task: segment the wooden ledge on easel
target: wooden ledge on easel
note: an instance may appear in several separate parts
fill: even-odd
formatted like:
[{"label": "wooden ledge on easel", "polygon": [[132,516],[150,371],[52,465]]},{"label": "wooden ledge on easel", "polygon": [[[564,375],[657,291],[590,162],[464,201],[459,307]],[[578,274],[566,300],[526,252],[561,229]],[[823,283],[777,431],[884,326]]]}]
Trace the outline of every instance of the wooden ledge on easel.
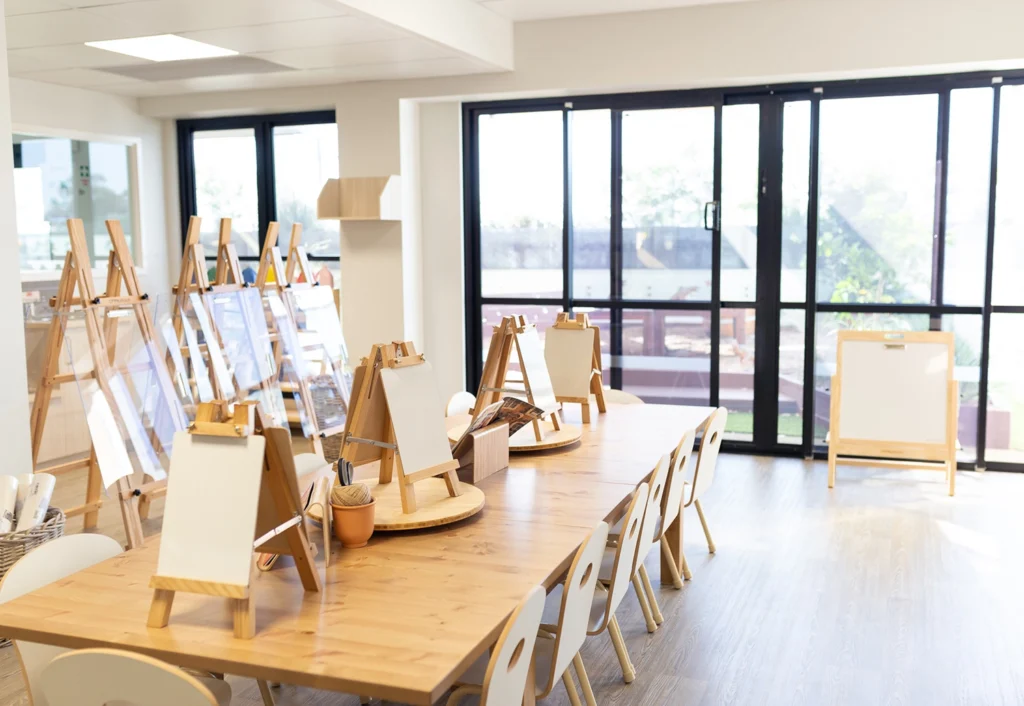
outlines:
[{"label": "wooden ledge on easel", "polygon": [[458,471],[460,482],[475,484],[496,473],[507,469],[509,465],[509,426],[505,421],[470,433],[466,449],[457,459],[460,465]]}]

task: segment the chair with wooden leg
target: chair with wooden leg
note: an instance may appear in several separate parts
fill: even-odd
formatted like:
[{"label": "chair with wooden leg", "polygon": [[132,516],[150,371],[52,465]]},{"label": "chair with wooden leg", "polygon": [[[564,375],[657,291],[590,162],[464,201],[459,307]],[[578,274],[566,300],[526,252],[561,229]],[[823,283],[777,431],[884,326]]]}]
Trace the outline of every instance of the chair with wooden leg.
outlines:
[{"label": "chair with wooden leg", "polygon": [[452,395],[446,406],[445,416],[448,417],[463,414],[470,414],[476,403],[476,396],[469,392],[463,390]]},{"label": "chair with wooden leg", "polygon": [[[123,553],[123,547],[112,538],[98,534],[78,534],[58,538],[36,548],[17,561],[0,582],[0,604],[9,601]],[[41,675],[50,662],[68,651],[63,648],[17,640],[15,647],[21,666],[30,703],[34,706],[49,706],[41,684]],[[205,677],[199,679],[207,689],[218,697],[220,706],[227,706],[231,699],[231,688],[226,682]]]},{"label": "chair with wooden leg", "polygon": [[686,469],[693,450],[696,431],[689,429],[684,435],[673,454],[671,466],[665,490],[660,521],[655,534],[655,541],[660,544],[664,562],[670,570],[674,587],[678,590],[683,588],[683,577],[690,580],[691,574],[684,558],[683,569],[683,576],[680,575],[669,544],[668,533],[669,529],[681,514],[684,494],[691,487],[686,480]]},{"label": "chair with wooden leg", "polygon": [[663,621],[663,619],[644,561],[656,543],[660,532],[663,497],[671,465],[671,456],[667,453],[659,461],[650,478],[650,489],[644,513],[631,576],[631,580],[645,620],[648,632],[653,633]]},{"label": "chair with wooden leg", "polygon": [[41,690],[50,706],[104,706],[115,702],[143,706],[218,706],[218,700],[208,687],[182,670],[150,657],[129,652],[109,649],[89,649],[65,653],[55,658],[41,673]]},{"label": "chair with wooden leg", "polygon": [[[684,495],[684,509],[691,505],[695,507],[707,541],[709,552],[714,554],[716,550],[699,498],[711,486],[729,411],[721,406],[712,415],[707,422],[699,448],[692,481],[688,486],[690,493]],[[689,579],[691,575],[682,547],[680,547],[684,576]],[[680,521],[683,517],[681,512]]]},{"label": "chair with wooden leg", "polygon": [[[585,641],[601,563],[608,536],[608,525],[601,521],[580,546],[566,575],[564,591],[546,596],[544,614],[552,615],[552,622],[541,622],[533,654],[535,698],[542,699],[548,696],[560,679],[566,688],[571,706],[582,706],[572,675],[570,667],[574,667],[588,706],[595,706],[596,701],[579,652]],[[486,665],[486,654],[457,681],[458,686],[483,685],[481,665]]]},{"label": "chair with wooden leg", "polygon": [[491,652],[490,660],[481,664],[479,669],[484,671],[469,677],[468,681],[478,680],[480,685],[469,683],[456,686],[447,702],[447,706],[456,706],[465,696],[478,695],[480,706],[521,706],[526,686],[530,664],[538,634],[545,602],[545,591],[540,585],[531,590],[509,618],[497,642]]}]

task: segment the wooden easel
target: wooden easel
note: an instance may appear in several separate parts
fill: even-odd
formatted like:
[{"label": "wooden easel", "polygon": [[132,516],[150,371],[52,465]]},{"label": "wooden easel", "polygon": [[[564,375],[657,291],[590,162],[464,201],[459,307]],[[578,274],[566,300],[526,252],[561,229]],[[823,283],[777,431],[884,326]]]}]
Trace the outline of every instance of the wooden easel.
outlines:
[{"label": "wooden easel", "polygon": [[313,560],[313,554],[303,521],[303,510],[290,446],[288,429],[269,426],[257,403],[250,401],[237,404],[231,417],[227,417],[226,404],[222,402],[200,404],[196,420],[190,427],[189,433],[200,436],[238,438],[259,434],[265,438],[263,472],[259,492],[259,503],[249,583],[245,585],[227,584],[169,576],[154,575],[149,583],[154,592],[147,624],[151,628],[162,628],[168,626],[175,593],[182,592],[225,597],[231,601],[235,638],[250,639],[255,635],[255,602],[250,594],[256,552],[292,555],[304,589],[311,592],[321,591],[321,580]]},{"label": "wooden easel", "polygon": [[[528,328],[536,328],[521,316],[506,316],[494,328],[474,407],[471,411],[473,418],[487,406],[502,399],[506,394],[525,398],[532,404],[537,404],[530,382],[518,337],[526,332]],[[521,380],[509,378],[509,363],[514,348],[523,375]],[[557,410],[550,410],[549,417],[555,431],[562,429]],[[532,424],[537,443],[544,441],[539,421],[535,420]]]},{"label": "wooden easel", "polygon": [[[603,367],[600,349],[600,334],[599,327],[590,324],[589,318],[586,313],[577,313],[574,319],[568,312],[559,312],[553,329],[580,331],[592,330],[594,342],[589,387],[590,393],[594,395],[599,413],[606,413],[606,406],[603,384]],[[559,403],[578,403],[582,405],[582,420],[585,425],[590,423],[590,397],[570,397],[558,395],[556,389],[556,398]]]},{"label": "wooden easel", "polygon": [[444,481],[450,498],[462,495],[457,474],[458,461],[452,460],[409,474],[405,471],[380,373],[383,368],[405,368],[425,363],[422,354],[417,354],[411,341],[373,345],[369,355],[355,371],[353,389],[353,408],[346,421],[341,457],[356,466],[380,460],[379,483],[385,484],[393,482],[396,466],[403,513],[408,514],[416,512],[417,505],[414,483],[428,478],[441,477]]},{"label": "wooden easel", "polygon": [[[148,294],[143,293],[120,222],[116,220],[105,221],[113,249],[108,256],[106,288],[100,296],[95,291],[82,219],[69,219],[67,223],[70,242],[56,296],[51,301],[54,314],[49,330],[41,380],[36,392],[31,414],[33,465],[37,462],[47,414],[55,385],[75,381],[74,373],[58,374],[58,362],[64,346],[64,321],[75,306],[83,312],[93,368],[85,377],[96,381],[103,394],[112,399],[106,376],[114,362],[117,320],[103,317],[109,307],[131,306],[142,338],[148,345],[153,344],[154,326],[148,306]],[[33,471],[60,474],[80,468],[89,468],[85,504],[64,511],[67,516],[84,515],[84,528],[95,528],[102,503],[102,479],[94,447],[90,448],[89,458]],[[129,549],[139,547],[143,542],[141,507],[151,499],[150,492],[159,482],[136,486],[129,476],[117,481],[118,496]],[[157,379],[168,399],[176,399],[169,375],[158,375]]]}]

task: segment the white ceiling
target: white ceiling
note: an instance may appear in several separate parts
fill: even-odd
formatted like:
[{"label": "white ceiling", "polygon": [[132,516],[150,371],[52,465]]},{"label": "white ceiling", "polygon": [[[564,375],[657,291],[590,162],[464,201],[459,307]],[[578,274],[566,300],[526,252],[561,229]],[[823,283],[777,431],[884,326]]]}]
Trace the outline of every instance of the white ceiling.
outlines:
[{"label": "white ceiling", "polygon": [[[170,95],[182,93],[456,75],[503,70],[481,54],[465,50],[466,44],[447,40],[445,23],[433,24],[429,13],[416,13],[428,5],[407,5],[416,21],[385,21],[368,12],[352,13],[342,0],[5,0],[9,74],[14,77],[132,96]],[[171,33],[229,49],[280,66],[254,73],[228,73],[227,62],[222,75],[214,75],[217,60],[194,65],[195,75],[164,80],[142,80],[108,70],[151,63],[143,60],[85,46],[84,42],[144,36]],[[730,0],[478,0],[480,6],[466,0],[446,0],[446,7],[467,10],[465,16],[448,20],[482,32],[501,31],[500,23],[548,17],[633,11]],[[431,0],[407,0],[413,3],[427,3]],[[189,73],[189,65],[176,73]]]}]

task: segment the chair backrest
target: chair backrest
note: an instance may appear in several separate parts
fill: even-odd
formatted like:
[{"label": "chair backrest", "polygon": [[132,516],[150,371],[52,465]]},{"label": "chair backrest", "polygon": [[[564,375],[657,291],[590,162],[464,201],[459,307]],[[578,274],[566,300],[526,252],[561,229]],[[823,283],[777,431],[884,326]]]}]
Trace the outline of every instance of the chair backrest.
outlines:
[{"label": "chair backrest", "polygon": [[521,706],[523,700],[530,663],[532,658],[545,603],[546,594],[542,586],[536,586],[527,595],[508,619],[492,653],[486,672],[480,706]]},{"label": "chair backrest", "polygon": [[649,483],[641,483],[636,490],[629,506],[623,518],[608,589],[608,597],[605,614],[600,624],[590,626],[590,633],[596,633],[603,630],[615,612],[629,588],[638,545],[641,535],[641,528],[649,494]]},{"label": "chair backrest", "polygon": [[218,706],[212,693],[196,679],[177,668],[146,656],[123,651],[107,649],[89,649],[62,654],[54,659],[42,672],[42,688],[51,706],[103,706],[112,702],[122,702],[136,706]]},{"label": "chair backrest", "polygon": [[560,609],[557,634],[552,657],[552,666],[547,692],[565,671],[586,640],[594,594],[608,537],[609,528],[606,522],[599,522],[588,538],[582,543],[567,574]]},{"label": "chair backrest", "polygon": [[446,409],[445,416],[453,416],[459,414],[468,414],[476,402],[476,397],[472,393],[465,391],[461,391],[454,394],[448,402]]},{"label": "chair backrest", "polygon": [[662,522],[660,536],[654,539],[659,540],[668,530],[669,526],[678,518],[684,499],[684,491],[686,487],[686,471],[688,463],[693,451],[695,436],[695,430],[689,428],[683,436],[673,455],[662,506]]},{"label": "chair backrest", "polygon": [[693,477],[691,497],[686,504],[690,504],[697,499],[711,486],[727,420],[728,412],[726,408],[720,407],[712,415],[705,428],[703,437],[701,441]]},{"label": "chair backrest", "polygon": [[[123,549],[117,541],[104,535],[96,534],[77,534],[58,538],[36,548],[17,561],[9,570],[0,583],[0,603],[7,602],[74,573],[122,553]],[[57,656],[67,651],[58,647],[21,641],[17,641],[15,645],[21,662],[30,702],[35,706],[47,706],[47,701],[40,688],[39,679],[44,668]]]},{"label": "chair backrest", "polygon": [[656,533],[661,516],[662,500],[671,464],[670,454],[666,454],[659,459],[649,482],[650,488],[637,547],[637,551],[630,578],[642,562],[643,562],[658,538]]},{"label": "chair backrest", "polygon": [[606,388],[604,391],[604,396],[606,403],[621,404],[644,404],[644,400],[634,394],[620,390]]}]

